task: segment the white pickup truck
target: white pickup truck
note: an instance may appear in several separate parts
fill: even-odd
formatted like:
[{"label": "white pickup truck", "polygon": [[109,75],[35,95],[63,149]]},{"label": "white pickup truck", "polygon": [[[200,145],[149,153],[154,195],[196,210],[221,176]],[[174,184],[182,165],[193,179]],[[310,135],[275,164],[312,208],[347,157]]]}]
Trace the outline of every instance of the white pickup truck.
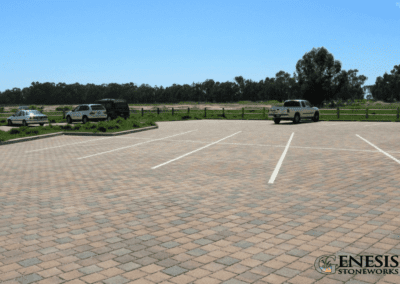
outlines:
[{"label": "white pickup truck", "polygon": [[292,120],[294,124],[299,123],[301,119],[311,119],[315,122],[319,121],[319,110],[317,107],[313,107],[307,100],[286,100],[283,107],[277,106],[273,106],[269,111],[269,117],[273,117],[275,124],[279,124],[281,120]]}]

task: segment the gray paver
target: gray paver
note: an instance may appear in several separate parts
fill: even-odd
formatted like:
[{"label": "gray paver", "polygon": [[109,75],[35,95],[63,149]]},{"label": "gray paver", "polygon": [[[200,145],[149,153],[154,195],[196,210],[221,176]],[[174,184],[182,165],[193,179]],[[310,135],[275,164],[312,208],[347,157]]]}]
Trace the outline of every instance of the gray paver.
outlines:
[{"label": "gray paver", "polygon": [[177,276],[188,271],[188,270],[182,268],[178,266],[173,266],[171,267],[163,270],[161,271],[169,275],[173,276]]},{"label": "gray paver", "polygon": [[31,259],[27,259],[23,261],[22,261],[18,263],[24,267],[27,267],[42,263],[42,261],[37,258],[29,258]]},{"label": "gray paver", "polygon": [[17,278],[18,282],[20,282],[22,284],[28,284],[36,282],[42,280],[43,278],[39,275],[35,273],[33,273],[31,274],[25,275],[21,277]]}]

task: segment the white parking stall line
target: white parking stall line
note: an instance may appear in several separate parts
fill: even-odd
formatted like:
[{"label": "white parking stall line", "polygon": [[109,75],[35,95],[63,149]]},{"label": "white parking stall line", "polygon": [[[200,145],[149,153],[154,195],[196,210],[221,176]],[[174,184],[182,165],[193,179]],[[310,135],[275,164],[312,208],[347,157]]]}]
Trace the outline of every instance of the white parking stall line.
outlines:
[{"label": "white parking stall line", "polygon": [[107,138],[103,138],[91,140],[80,142],[79,142],[68,144],[63,145],[59,146],[49,147],[41,149],[34,150],[28,151],[26,151],[26,153],[29,152],[33,152],[45,150],[50,149],[62,147],[72,145],[84,143],[95,141],[97,141],[106,139],[115,138],[113,137],[105,137]]},{"label": "white parking stall line", "polygon": [[400,161],[395,158],[389,154],[379,148],[368,141],[357,134],[355,135],[358,136],[358,137],[366,142],[375,148],[380,152],[384,154],[395,161],[399,164],[400,164]]},{"label": "white parking stall line", "polygon": [[95,154],[79,158],[78,159],[78,160],[87,158],[103,154],[113,152],[119,150],[128,148],[152,142],[166,139],[172,137],[185,134],[190,132],[197,131],[197,129],[190,131],[178,134],[177,134],[163,138],[150,140],[151,141],[147,141],[140,143],[116,149],[108,151]]},{"label": "white parking stall line", "polygon": [[233,136],[243,131],[239,131],[231,135],[219,140],[215,142],[213,142],[205,146],[193,151],[183,155],[177,158],[171,160],[162,164],[156,166],[151,169],[155,169],[162,166],[172,162],[189,155],[196,152],[213,145],[217,143]]},{"label": "white parking stall line", "polygon": [[[291,146],[291,148],[307,149],[322,150],[330,150],[347,151],[366,152],[370,152],[375,153],[380,151],[372,150],[368,150],[350,149],[334,148],[314,147],[295,146]],[[287,146],[284,145],[273,145],[261,144],[241,143],[236,143],[222,142],[221,145],[229,145],[250,146],[271,147],[277,147],[282,148]],[[184,142],[188,142],[204,144],[211,143],[209,142],[204,141],[184,140],[167,140],[165,141]],[[393,150],[393,153],[400,153],[400,152],[394,152]]]},{"label": "white parking stall line", "polygon": [[268,183],[272,184],[274,181],[278,173],[283,161],[285,156],[287,152],[292,139],[294,134],[294,132],[293,132],[286,146],[284,151],[279,160],[277,165],[276,166]]}]

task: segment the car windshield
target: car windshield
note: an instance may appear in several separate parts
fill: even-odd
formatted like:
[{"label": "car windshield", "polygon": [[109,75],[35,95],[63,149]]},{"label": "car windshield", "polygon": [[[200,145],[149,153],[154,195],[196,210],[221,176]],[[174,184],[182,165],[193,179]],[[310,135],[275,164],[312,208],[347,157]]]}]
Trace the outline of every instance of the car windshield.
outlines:
[{"label": "car windshield", "polygon": [[300,107],[300,102],[296,101],[288,101],[284,103],[284,107]]},{"label": "car windshield", "polygon": [[40,111],[36,110],[30,110],[26,112],[28,112],[28,114],[42,114]]},{"label": "car windshield", "polygon": [[104,106],[102,105],[92,105],[91,108],[93,110],[105,110]]},{"label": "car windshield", "polygon": [[121,109],[127,108],[127,103],[120,102],[116,102],[118,103],[115,103],[116,107],[120,109]]}]

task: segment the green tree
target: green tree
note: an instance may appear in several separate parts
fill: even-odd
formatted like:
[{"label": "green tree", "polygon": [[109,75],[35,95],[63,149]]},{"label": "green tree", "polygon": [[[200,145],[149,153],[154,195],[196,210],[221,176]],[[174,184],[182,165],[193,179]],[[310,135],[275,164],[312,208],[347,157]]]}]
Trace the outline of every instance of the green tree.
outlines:
[{"label": "green tree", "polygon": [[341,63],[337,60],[335,61],[333,56],[326,48],[322,47],[316,49],[314,48],[303,56],[296,64],[296,72],[295,76],[300,88],[300,92],[303,98],[310,101],[314,105],[321,106],[325,100],[329,100],[333,96],[332,83],[333,78],[341,71]]}]

